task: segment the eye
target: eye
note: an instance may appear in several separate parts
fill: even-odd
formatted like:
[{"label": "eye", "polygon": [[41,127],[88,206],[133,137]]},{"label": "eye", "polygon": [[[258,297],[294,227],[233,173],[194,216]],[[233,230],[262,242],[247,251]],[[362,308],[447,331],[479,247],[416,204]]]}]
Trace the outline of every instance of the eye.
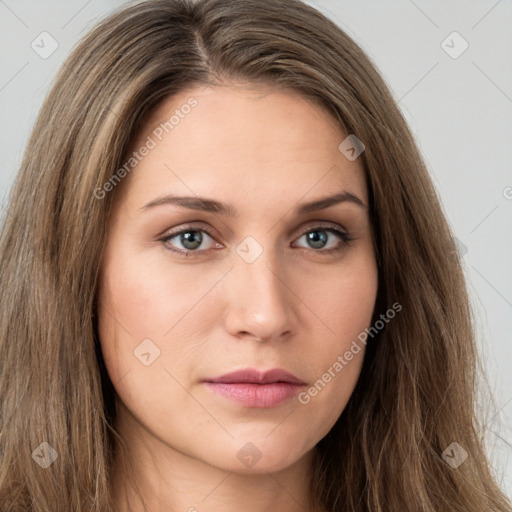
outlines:
[{"label": "eye", "polygon": [[[213,240],[211,235],[208,230],[204,229],[190,228],[184,228],[177,232],[172,233],[161,239],[169,250],[184,256],[192,252],[201,252],[210,248],[204,245],[208,245],[207,240],[209,238]],[[172,245],[177,244],[181,244],[182,248],[172,248],[170,242],[175,239]],[[221,245],[214,242],[220,247],[223,247]]]},{"label": "eye", "polygon": [[[312,229],[310,229],[297,240],[305,237],[307,245],[314,249],[321,249],[314,252],[330,253],[335,252],[340,252],[346,249],[354,239],[347,233],[338,228],[337,226],[330,225],[328,226],[317,226]],[[336,237],[338,240],[336,243]]]},{"label": "eye", "polygon": [[[212,234],[206,229],[202,229],[191,227],[185,227],[180,230],[169,234],[160,240],[168,250],[182,256],[186,256],[193,253],[201,253],[212,249],[212,245],[219,249],[223,246],[214,240]],[[348,234],[335,225],[329,225],[327,226],[316,226],[304,233],[298,240],[305,237],[307,243],[314,252],[327,254],[343,252],[354,239]]]}]

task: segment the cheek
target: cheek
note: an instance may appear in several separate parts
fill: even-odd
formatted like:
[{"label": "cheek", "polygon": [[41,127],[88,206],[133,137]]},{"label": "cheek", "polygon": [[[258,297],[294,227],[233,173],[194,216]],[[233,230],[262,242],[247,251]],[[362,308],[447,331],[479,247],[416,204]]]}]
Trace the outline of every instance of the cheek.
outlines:
[{"label": "cheek", "polygon": [[179,266],[174,267],[162,265],[162,258],[133,256],[117,257],[115,265],[108,262],[105,264],[99,302],[104,305],[112,317],[106,319],[110,322],[116,321],[129,332],[133,340],[153,337],[161,339],[184,317],[196,298],[200,288],[199,281],[193,282]]},{"label": "cheek", "polygon": [[[98,329],[105,363],[114,384],[130,372],[130,380],[142,370],[141,379],[153,379],[156,372],[167,368],[185,372],[196,352],[200,350],[199,343],[211,320],[206,314],[197,314],[201,309],[200,299],[210,290],[219,276],[210,274],[200,279],[192,266],[188,271],[186,265],[169,265],[157,250],[148,255],[142,252],[134,254],[119,245],[115,254],[107,251],[103,266],[98,295]],[[145,372],[144,362],[155,361],[150,364],[151,372]]]},{"label": "cheek", "polygon": [[312,287],[313,281],[308,279],[301,291],[304,301],[315,315],[317,324],[324,336],[322,343],[326,353],[332,354],[347,350],[353,340],[369,326],[374,310],[378,286],[378,272],[373,252],[369,242],[349,256],[338,269],[333,269],[331,277],[321,276],[316,281],[316,287]]},{"label": "cheek", "polygon": [[[168,343],[183,338],[186,322],[179,322],[184,318],[193,303],[194,287],[188,286],[178,274],[171,276],[147,261],[143,262],[136,258],[117,257],[106,260],[98,293],[98,333],[107,371],[117,393],[124,404],[129,404],[129,409],[141,422],[145,418],[157,417],[165,402],[172,396],[174,406],[183,409],[187,403],[187,396],[178,382],[184,382],[185,371],[193,362],[190,343]],[[172,299],[179,296],[179,300]]]},{"label": "cheek", "polygon": [[302,296],[309,309],[314,313],[316,330],[321,335],[313,336],[315,347],[310,353],[310,364],[314,378],[298,399],[312,417],[322,418],[318,423],[312,422],[311,427],[322,429],[327,433],[345,407],[358,380],[363,362],[367,340],[365,330],[370,327],[378,289],[378,273],[372,253],[368,252],[366,257],[359,255],[354,265],[348,265],[331,280],[324,280],[315,289],[315,293],[308,293],[304,290]]}]

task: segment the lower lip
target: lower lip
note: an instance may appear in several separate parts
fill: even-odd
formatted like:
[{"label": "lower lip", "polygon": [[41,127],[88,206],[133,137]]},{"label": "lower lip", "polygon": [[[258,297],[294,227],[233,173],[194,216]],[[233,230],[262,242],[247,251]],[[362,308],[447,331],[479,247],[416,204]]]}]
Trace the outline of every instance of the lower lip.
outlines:
[{"label": "lower lip", "polygon": [[214,392],[222,395],[237,402],[249,407],[260,408],[267,408],[274,407],[288,400],[297,394],[302,385],[283,382],[265,384],[245,383],[222,383],[206,382],[207,386]]}]

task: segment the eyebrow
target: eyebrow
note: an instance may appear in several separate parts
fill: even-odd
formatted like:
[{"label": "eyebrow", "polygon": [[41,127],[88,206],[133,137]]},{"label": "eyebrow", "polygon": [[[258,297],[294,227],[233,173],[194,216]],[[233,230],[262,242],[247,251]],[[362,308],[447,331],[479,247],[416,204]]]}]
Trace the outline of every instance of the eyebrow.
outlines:
[{"label": "eyebrow", "polygon": [[[143,206],[140,210],[146,210],[165,205],[176,205],[193,210],[197,210],[220,214],[235,217],[239,217],[239,211],[231,205],[209,198],[194,196],[179,197],[177,196],[167,195],[156,199]],[[359,197],[352,193],[347,191],[342,192],[306,203],[301,204],[294,209],[296,214],[301,215],[329,208],[331,206],[345,202],[351,202],[363,208],[367,208],[367,206]]]}]

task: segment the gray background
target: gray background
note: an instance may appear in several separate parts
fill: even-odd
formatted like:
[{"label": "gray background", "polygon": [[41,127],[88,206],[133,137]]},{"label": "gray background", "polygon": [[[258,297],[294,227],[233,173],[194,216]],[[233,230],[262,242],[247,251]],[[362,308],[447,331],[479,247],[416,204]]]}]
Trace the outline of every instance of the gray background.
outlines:
[{"label": "gray background", "polygon": [[[445,212],[459,241],[476,318],[481,356],[486,366],[495,403],[485,422],[489,431],[489,451],[499,483],[512,497],[512,344],[510,334],[512,327],[512,168],[512,2],[508,0],[475,1],[392,0],[388,1],[310,0],[311,4],[330,17],[364,49],[377,66],[390,87],[416,138],[442,200]],[[5,217],[4,204],[40,106],[59,67],[74,45],[99,19],[124,3],[120,0],[0,0],[0,105],[1,111],[0,132],[0,216]],[[43,59],[30,45],[45,30],[59,43],[56,52]],[[454,58],[463,48],[463,39],[469,45],[466,51]],[[462,38],[450,36],[455,30]]]}]

